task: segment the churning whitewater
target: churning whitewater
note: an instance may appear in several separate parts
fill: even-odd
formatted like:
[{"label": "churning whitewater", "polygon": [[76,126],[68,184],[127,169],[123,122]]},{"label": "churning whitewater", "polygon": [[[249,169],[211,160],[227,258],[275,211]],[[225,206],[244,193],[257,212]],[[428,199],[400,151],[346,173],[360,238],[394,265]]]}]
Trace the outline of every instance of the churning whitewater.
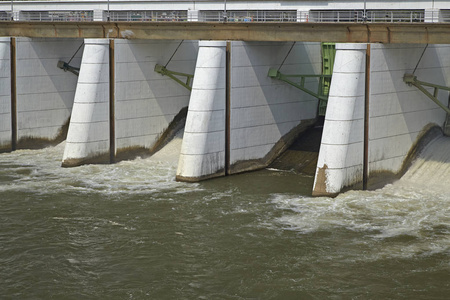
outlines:
[{"label": "churning whitewater", "polygon": [[191,184],[174,181],[182,138],[181,134],[151,158],[140,158],[111,165],[89,165],[73,168],[60,168],[64,144],[41,150],[20,150],[13,153],[0,154],[0,279],[0,295],[9,295],[13,298],[129,299],[218,299],[355,298],[385,298],[444,299],[449,294],[450,244],[450,193],[448,189],[450,174],[450,139],[445,137],[436,138],[425,148],[402,179],[375,191],[350,191],[333,198],[314,198],[310,196],[313,178],[287,171],[265,170]]},{"label": "churning whitewater", "polygon": [[[287,197],[281,194],[273,195],[273,202],[281,209],[292,212],[282,216],[277,221],[287,229],[305,233],[329,231],[339,228],[356,232],[364,232],[367,243],[373,246],[371,254],[363,259],[376,259],[387,256],[398,257],[410,257],[416,255],[429,255],[437,253],[449,254],[450,248],[450,193],[449,189],[450,167],[450,138],[442,136],[435,139],[427,145],[415,160],[410,168],[402,178],[396,182],[376,191],[351,191],[342,194],[335,198]],[[406,246],[403,242],[393,243],[388,247],[383,244],[379,244],[377,240],[386,239],[396,240],[394,238],[411,240]]]}]

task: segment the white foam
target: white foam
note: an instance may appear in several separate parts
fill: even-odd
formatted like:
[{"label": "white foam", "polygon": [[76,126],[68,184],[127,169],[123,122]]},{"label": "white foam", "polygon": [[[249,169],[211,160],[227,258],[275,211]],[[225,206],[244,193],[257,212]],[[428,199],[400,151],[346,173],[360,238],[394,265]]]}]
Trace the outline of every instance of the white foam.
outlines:
[{"label": "white foam", "polygon": [[[0,155],[0,164],[7,165],[18,165],[18,167],[10,168],[3,174],[0,168],[0,176],[4,175],[17,178],[7,185],[0,185],[0,191],[29,190],[39,193],[57,193],[63,190],[68,191],[110,193],[150,193],[165,189],[177,188],[177,193],[189,192],[196,186],[175,182],[176,169],[182,141],[183,131],[181,130],[166,146],[149,158],[140,158],[109,165],[85,165],[73,168],[61,168],[61,161],[65,142],[57,146],[39,150],[21,150],[10,153],[4,153]],[[17,174],[10,174],[11,170]]]}]

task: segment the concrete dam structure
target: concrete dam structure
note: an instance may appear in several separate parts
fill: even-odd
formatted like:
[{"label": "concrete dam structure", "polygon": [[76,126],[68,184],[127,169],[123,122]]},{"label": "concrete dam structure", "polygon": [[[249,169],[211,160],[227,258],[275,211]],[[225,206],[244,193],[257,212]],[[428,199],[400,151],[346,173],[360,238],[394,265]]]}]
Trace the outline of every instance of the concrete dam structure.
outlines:
[{"label": "concrete dam structure", "polygon": [[[109,163],[155,153],[180,130],[184,132],[176,180],[192,182],[266,168],[300,136],[321,121],[323,125],[312,194],[318,196],[334,196],[346,189],[365,187],[401,175],[420,148],[429,139],[445,130],[448,117],[449,94],[445,87],[450,86],[450,45],[414,43],[336,43],[331,83],[327,93],[327,106],[323,117],[319,116],[320,102],[317,95],[323,91],[320,77],[324,72],[323,48],[321,42],[299,41],[295,42],[146,39],[129,39],[125,38],[56,38],[4,37],[0,39],[0,151],[44,147],[65,141],[65,150],[62,159],[62,167],[74,167],[86,164]],[[268,74],[270,70],[286,75],[300,76],[302,89]],[[434,84],[422,91],[414,84],[423,81]],[[430,100],[430,94],[442,107]]]}]

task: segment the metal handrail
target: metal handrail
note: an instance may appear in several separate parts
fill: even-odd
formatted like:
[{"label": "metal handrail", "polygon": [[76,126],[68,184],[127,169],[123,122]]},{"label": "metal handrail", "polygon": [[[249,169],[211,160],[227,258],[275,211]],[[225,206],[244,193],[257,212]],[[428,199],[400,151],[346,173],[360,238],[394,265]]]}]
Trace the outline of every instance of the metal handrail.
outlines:
[{"label": "metal handrail", "polygon": [[[360,22],[375,23],[379,22],[390,23],[439,22],[450,23],[450,9],[442,9],[438,11],[430,11],[425,13],[425,10],[367,10],[365,16],[363,10],[313,10],[307,11],[285,10],[228,10],[225,15],[223,10],[211,11],[199,11],[198,19],[191,20],[188,10],[168,10],[164,11],[160,10],[125,11],[109,11],[110,21],[123,21],[130,22],[134,21],[145,22],[181,22],[192,21],[215,22],[223,22],[226,16],[227,22],[308,22],[315,23],[330,22],[334,23],[347,22]],[[61,22],[103,21],[107,21],[108,11],[105,10],[101,12],[100,18],[94,18],[94,11],[63,10],[43,11],[28,11],[0,11],[0,21],[39,21]]]}]

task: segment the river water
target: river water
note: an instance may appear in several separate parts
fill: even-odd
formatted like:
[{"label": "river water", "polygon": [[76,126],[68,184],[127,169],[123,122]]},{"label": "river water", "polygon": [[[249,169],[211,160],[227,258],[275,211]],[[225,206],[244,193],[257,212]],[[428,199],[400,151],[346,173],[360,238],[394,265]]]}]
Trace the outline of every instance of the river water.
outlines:
[{"label": "river water", "polygon": [[351,191],[334,198],[314,198],[309,195],[314,178],[285,171],[266,170],[191,184],[174,182],[180,141],[178,137],[154,157],[121,162],[113,165],[92,165],[66,169],[60,167],[64,144],[41,150],[23,150],[0,155],[0,298],[5,299],[450,299],[450,141],[443,137],[432,142],[402,180],[375,191]]}]

